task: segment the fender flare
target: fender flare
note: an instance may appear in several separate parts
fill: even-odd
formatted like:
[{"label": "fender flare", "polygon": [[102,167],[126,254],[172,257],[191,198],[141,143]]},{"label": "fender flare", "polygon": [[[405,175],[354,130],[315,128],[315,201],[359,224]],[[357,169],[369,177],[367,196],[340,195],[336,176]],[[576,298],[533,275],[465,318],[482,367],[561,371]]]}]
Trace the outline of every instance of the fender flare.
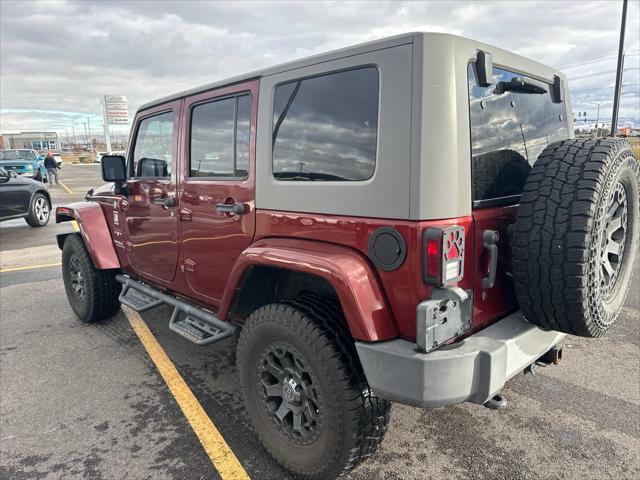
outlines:
[{"label": "fender flare", "polygon": [[[91,202],[79,202],[56,208],[56,223],[76,220],[80,233],[94,265],[96,269],[119,269],[121,267],[113,242],[108,225],[101,207],[99,204]],[[60,249],[62,250],[64,244],[65,238],[73,233],[57,234],[57,242]]]},{"label": "fender flare", "polygon": [[364,341],[379,341],[398,337],[395,321],[377,277],[376,272],[361,253],[347,247],[317,241],[298,239],[268,238],[258,241],[245,250],[237,260],[227,283],[218,315],[222,320],[226,319],[235,298],[242,286],[245,277],[252,267],[261,266],[292,270],[320,277],[329,282],[335,290],[343,309],[347,323],[353,338]]}]

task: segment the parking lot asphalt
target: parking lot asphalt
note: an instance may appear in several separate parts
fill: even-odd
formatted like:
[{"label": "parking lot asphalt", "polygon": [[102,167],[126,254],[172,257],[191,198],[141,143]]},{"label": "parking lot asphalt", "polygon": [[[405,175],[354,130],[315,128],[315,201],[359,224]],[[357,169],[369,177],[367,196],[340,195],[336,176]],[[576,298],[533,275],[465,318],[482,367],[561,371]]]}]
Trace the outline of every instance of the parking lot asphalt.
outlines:
[{"label": "parking lot asphalt", "polygon": [[[73,230],[70,222],[33,230],[22,220],[13,220],[0,225],[0,478],[5,479],[198,479],[221,478],[200,441],[123,311],[107,322],[94,325],[81,324],[75,317],[66,300],[60,269],[60,253],[55,242],[55,234]],[[605,338],[593,340],[568,336],[561,366],[536,369],[536,375],[519,375],[506,385],[507,409],[495,412],[478,405],[464,404],[449,408],[424,410],[398,405],[393,406],[391,425],[378,453],[347,476],[351,479],[601,479],[640,478],[640,278],[638,264],[632,288],[620,319]],[[235,339],[202,348],[168,331],[169,309],[159,308],[141,315],[147,326],[249,476],[256,479],[290,479],[264,452],[245,414],[235,370]],[[55,205],[81,200],[88,189],[101,183],[98,166],[65,165],[61,175],[66,188],[51,188]]]}]

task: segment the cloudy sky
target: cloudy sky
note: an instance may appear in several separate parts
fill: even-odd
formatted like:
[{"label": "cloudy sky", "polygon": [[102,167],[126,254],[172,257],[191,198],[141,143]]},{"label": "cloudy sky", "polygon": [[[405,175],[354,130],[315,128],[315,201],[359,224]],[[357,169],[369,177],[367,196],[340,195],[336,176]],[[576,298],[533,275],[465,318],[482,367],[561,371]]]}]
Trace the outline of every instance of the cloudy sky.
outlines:
[{"label": "cloudy sky", "polygon": [[[420,30],[454,33],[511,50],[563,70],[568,76],[575,111],[588,111],[588,117],[595,119],[597,103],[601,103],[600,120],[610,120],[622,0],[578,1],[498,1],[354,2],[224,2],[118,1],[36,2],[0,0],[0,127],[3,132],[46,129],[83,131],[82,122],[89,116],[92,130],[97,131],[101,124],[98,97],[102,94],[127,95],[131,116],[139,104],[170,93],[281,62],[403,32]],[[630,0],[625,48],[627,55],[620,117],[623,123],[640,123],[640,0]]]}]

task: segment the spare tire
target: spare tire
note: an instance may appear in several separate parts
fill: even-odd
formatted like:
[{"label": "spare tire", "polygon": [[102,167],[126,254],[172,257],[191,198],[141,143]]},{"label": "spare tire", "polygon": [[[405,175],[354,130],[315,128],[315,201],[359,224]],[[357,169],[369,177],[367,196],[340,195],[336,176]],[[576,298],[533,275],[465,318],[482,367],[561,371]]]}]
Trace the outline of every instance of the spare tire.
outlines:
[{"label": "spare tire", "polygon": [[629,289],[638,248],[640,229],[640,165],[627,141],[616,139],[583,140],[577,139],[552,143],[540,154],[526,181],[517,215],[512,244],[514,282],[519,305],[526,319],[540,327],[586,337],[601,337],[614,322],[622,307]]}]

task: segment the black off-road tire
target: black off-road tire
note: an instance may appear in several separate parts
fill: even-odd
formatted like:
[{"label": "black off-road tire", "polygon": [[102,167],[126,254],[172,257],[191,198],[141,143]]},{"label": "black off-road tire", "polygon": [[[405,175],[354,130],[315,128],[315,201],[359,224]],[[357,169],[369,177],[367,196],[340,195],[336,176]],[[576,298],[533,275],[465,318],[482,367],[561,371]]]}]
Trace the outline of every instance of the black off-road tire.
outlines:
[{"label": "black off-road tire", "polygon": [[[30,226],[35,228],[39,227],[43,227],[47,225],[50,219],[51,209],[51,205],[50,201],[46,195],[37,191],[32,197],[31,202],[27,216],[25,218],[26,223]],[[46,207],[46,214],[43,214],[41,209]]]},{"label": "black off-road tire", "polygon": [[[265,448],[273,458],[298,478],[324,480],[333,479],[349,471],[375,452],[388,428],[391,403],[379,398],[370,390],[359,362],[353,341],[346,327],[341,310],[336,303],[314,295],[304,295],[291,301],[267,305],[255,311],[244,324],[237,348],[237,367],[248,414]],[[315,386],[317,405],[316,430],[308,434],[311,439],[291,438],[293,429],[288,433],[274,415],[269,413],[267,396],[263,381],[265,372],[261,371],[274,348],[298,353],[301,364],[309,371],[307,385]]]},{"label": "black off-road tire", "polygon": [[[104,320],[113,317],[121,307],[118,298],[122,287],[115,278],[117,272],[113,270],[100,270],[95,268],[84,244],[82,237],[78,234],[71,234],[66,237],[63,247],[62,256],[62,267],[63,279],[67,296],[72,309],[82,322],[91,323]],[[78,285],[80,280],[83,284],[80,291]],[[77,275],[79,271],[81,278]]]},{"label": "black off-road tire", "polygon": [[[544,328],[587,337],[600,337],[613,324],[623,305],[630,286],[640,235],[640,165],[626,140],[608,139],[590,140],[574,139],[551,144],[540,155],[529,176],[522,195],[513,238],[513,273],[518,302],[526,319]],[[627,227],[615,229],[618,224]],[[611,253],[612,249],[623,255]]]}]

